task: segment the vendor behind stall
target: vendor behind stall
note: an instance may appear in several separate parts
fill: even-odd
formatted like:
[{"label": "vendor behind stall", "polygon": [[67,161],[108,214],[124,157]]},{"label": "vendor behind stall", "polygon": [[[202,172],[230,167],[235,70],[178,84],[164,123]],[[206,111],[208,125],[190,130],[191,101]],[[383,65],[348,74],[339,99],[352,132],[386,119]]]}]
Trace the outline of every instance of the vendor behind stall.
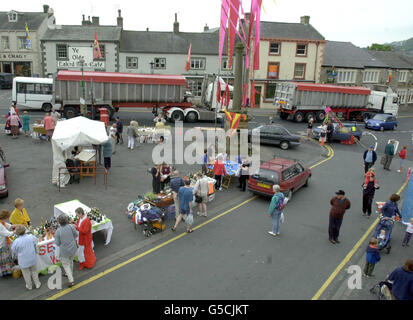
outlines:
[{"label": "vendor behind stall", "polygon": [[153,188],[153,193],[156,194],[160,193],[161,189],[161,165],[157,164],[155,164],[155,166],[151,169],[151,173],[153,178],[152,184]]},{"label": "vendor behind stall", "polygon": [[161,190],[164,190],[166,185],[170,183],[171,179],[171,169],[170,165],[164,162],[163,163],[161,167]]}]

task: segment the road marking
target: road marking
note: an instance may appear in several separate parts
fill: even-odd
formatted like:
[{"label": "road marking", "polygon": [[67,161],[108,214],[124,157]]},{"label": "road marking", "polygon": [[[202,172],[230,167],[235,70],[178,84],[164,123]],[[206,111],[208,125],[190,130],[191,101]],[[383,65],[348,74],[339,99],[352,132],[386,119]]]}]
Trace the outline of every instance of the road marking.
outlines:
[{"label": "road marking", "polygon": [[373,136],[373,138],[374,138],[376,142],[375,143],[374,151],[378,150],[377,149],[378,144],[377,140],[378,141],[377,137],[373,134],[369,132],[365,131],[363,131],[362,136],[364,136],[366,134]]},{"label": "road marking", "polygon": [[397,118],[413,118],[413,116],[400,116]]},{"label": "road marking", "polygon": [[[187,233],[185,232],[150,249],[132,258],[112,267],[89,278],[70,288],[64,290],[46,299],[47,300],[55,300],[76,290],[88,284],[101,278],[106,275],[115,271],[163,247],[187,235]],[[245,205],[257,198],[257,196],[253,196],[253,197],[214,217],[192,229],[197,230],[210,223],[224,216]],[[321,161],[317,163],[310,167],[310,169],[314,168],[320,165],[333,158],[334,154],[334,150],[330,146],[326,145],[326,147],[329,151],[328,158]]]},{"label": "road marking", "polygon": [[[312,298],[311,300],[318,300],[320,297],[336,277],[338,274],[343,268],[350,260],[363,243],[373,230],[379,221],[378,217],[372,224],[366,232],[351,250],[339,265],[329,277],[317,292]],[[400,195],[400,194],[408,184],[408,181],[405,181],[404,183],[396,194]]]}]

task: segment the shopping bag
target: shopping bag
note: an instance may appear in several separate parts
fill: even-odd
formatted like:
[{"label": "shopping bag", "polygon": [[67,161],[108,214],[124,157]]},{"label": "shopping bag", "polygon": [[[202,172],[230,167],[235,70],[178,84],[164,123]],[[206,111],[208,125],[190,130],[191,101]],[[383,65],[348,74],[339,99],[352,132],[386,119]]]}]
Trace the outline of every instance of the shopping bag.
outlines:
[{"label": "shopping bag", "polygon": [[280,223],[283,224],[285,220],[283,212],[282,212],[280,216]]},{"label": "shopping bag", "polygon": [[380,162],[382,166],[383,165],[386,163],[386,157],[384,156],[383,155]]},{"label": "shopping bag", "polygon": [[185,223],[191,226],[192,225],[194,221],[193,218],[193,214],[187,214],[185,219]]}]

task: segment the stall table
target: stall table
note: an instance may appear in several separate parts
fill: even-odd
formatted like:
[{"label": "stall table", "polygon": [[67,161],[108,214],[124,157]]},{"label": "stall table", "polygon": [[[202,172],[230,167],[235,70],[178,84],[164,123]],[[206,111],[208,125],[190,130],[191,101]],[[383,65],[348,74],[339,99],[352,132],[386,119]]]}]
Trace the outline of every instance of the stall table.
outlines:
[{"label": "stall table", "polygon": [[[229,160],[225,162],[225,168],[227,175],[222,178],[222,187],[226,189],[228,189],[231,183],[232,177],[236,176],[237,173],[239,168],[239,164],[237,162],[229,161]],[[213,165],[208,165],[207,168],[211,170],[213,170]]]}]

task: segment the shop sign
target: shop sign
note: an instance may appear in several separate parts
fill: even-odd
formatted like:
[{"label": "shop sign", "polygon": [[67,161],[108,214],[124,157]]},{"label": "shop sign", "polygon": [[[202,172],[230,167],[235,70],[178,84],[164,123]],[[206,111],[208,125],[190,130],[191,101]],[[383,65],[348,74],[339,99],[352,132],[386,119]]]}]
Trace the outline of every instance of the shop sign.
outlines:
[{"label": "shop sign", "polygon": [[[57,61],[57,67],[60,68],[81,68],[81,63],[73,61]],[[103,69],[105,68],[105,62],[103,61],[93,61],[89,62],[85,62],[83,66],[84,68]]]},{"label": "shop sign", "polygon": [[14,60],[19,59],[21,60],[28,59],[26,54],[20,54],[6,53],[2,53],[0,56],[3,59],[12,59]]}]

